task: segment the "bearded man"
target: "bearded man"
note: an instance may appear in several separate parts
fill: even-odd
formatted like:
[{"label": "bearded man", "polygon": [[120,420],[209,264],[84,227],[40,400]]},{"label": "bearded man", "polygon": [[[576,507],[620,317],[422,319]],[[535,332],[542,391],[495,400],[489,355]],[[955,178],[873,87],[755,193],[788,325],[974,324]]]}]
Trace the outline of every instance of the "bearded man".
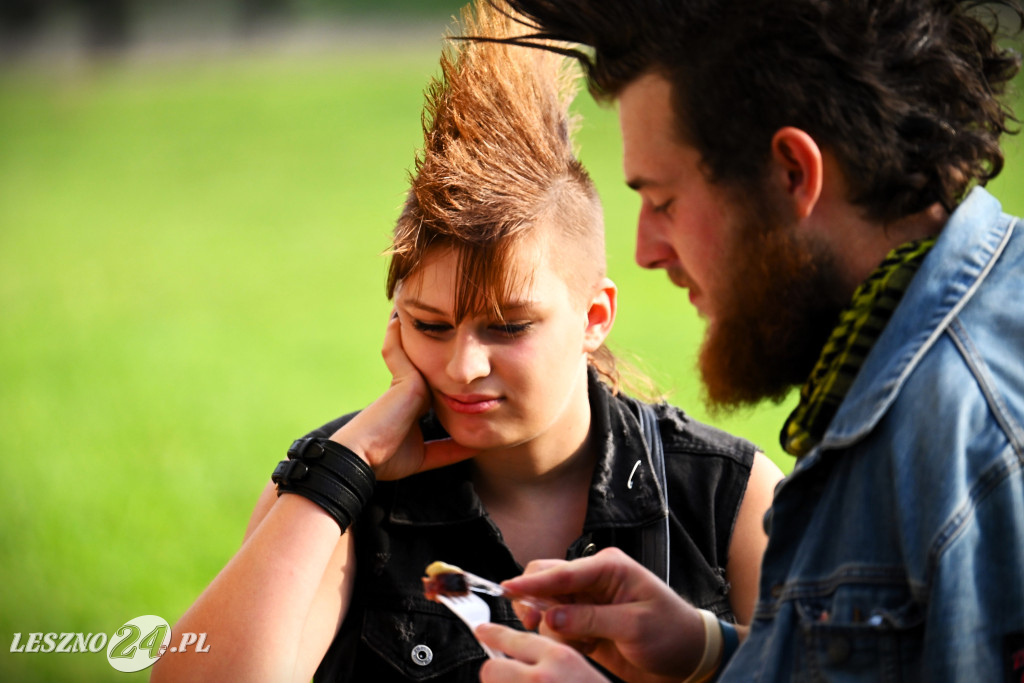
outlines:
[{"label": "bearded man", "polygon": [[[550,39],[584,46],[564,48],[582,62],[595,95],[618,102],[627,183],[642,196],[635,258],[644,267],[665,269],[709,323],[699,363],[710,403],[730,408],[780,398],[798,385],[801,401],[781,429],[782,447],[797,458],[765,521],[769,534],[755,616],[749,632],[735,633],[675,597],[634,563],[612,550],[572,563],[535,565],[506,585],[513,593],[574,599],[541,615],[524,610],[523,621],[564,642],[585,643],[591,658],[625,679],[750,680],[1021,680],[1024,670],[1024,380],[1024,225],[982,187],[1004,164],[999,140],[1016,119],[1002,98],[1021,58],[999,44],[1000,24],[1024,25],[1024,11],[1015,0],[993,3],[946,0],[704,0],[691,2],[552,0],[511,0],[525,25],[519,44],[541,48]],[[483,642],[512,656],[484,666],[485,682],[527,672],[583,680],[596,675],[575,652],[553,640],[487,625],[477,631]]]}]

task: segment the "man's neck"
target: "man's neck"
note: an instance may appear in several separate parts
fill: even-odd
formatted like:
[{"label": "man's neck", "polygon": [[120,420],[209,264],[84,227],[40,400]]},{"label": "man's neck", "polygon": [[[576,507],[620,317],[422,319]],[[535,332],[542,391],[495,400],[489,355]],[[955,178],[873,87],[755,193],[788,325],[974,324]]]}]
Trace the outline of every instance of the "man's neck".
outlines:
[{"label": "man's neck", "polygon": [[826,174],[821,196],[808,226],[827,241],[842,270],[842,276],[850,293],[874,271],[892,249],[904,243],[936,235],[943,229],[949,217],[948,212],[938,202],[919,212],[888,223],[869,220],[863,216],[863,209],[849,202],[847,188],[837,164],[829,154],[824,159]]}]

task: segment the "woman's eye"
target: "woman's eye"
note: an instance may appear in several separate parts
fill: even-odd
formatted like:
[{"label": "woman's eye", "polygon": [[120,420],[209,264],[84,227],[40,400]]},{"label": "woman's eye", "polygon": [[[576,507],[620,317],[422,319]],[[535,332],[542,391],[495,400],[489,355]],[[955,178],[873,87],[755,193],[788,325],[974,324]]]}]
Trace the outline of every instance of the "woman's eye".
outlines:
[{"label": "woman's eye", "polygon": [[441,334],[450,330],[451,326],[445,323],[431,323],[419,320],[413,319],[412,323],[414,328],[419,331],[428,334]]},{"label": "woman's eye", "polygon": [[531,327],[532,323],[530,322],[520,322],[516,323],[505,323],[491,326],[492,331],[494,331],[503,336],[511,338],[517,337],[523,334]]}]

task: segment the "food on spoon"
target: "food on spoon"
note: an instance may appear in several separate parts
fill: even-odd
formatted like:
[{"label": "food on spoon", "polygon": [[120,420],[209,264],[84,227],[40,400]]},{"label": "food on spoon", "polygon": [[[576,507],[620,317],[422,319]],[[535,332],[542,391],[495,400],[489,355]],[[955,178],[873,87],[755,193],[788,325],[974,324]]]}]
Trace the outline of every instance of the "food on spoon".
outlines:
[{"label": "food on spoon", "polygon": [[426,568],[426,576],[422,578],[424,594],[429,600],[438,601],[438,596],[461,596],[469,594],[469,587],[463,570],[456,566],[439,561],[435,561]]}]

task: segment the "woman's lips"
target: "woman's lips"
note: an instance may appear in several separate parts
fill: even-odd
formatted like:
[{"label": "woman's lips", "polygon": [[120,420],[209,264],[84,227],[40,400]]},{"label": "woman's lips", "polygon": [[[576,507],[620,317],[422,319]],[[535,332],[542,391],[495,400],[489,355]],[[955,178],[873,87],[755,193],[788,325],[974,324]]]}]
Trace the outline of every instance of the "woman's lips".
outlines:
[{"label": "woman's lips", "polygon": [[442,392],[438,392],[439,397],[441,398],[445,405],[455,412],[466,414],[477,414],[482,413],[497,407],[500,403],[502,399],[499,397],[480,395],[449,395]]}]

